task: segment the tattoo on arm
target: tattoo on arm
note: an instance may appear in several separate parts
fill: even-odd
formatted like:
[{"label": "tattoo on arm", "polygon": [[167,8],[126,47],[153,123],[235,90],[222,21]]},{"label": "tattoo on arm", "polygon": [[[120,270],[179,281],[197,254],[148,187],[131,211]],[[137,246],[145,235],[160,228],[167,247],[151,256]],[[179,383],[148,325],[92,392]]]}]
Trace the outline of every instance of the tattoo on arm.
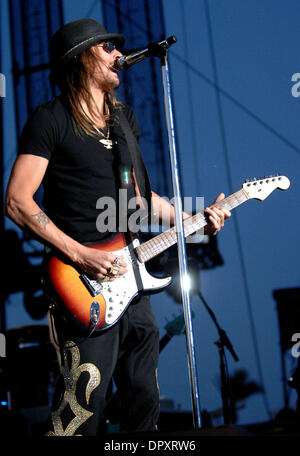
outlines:
[{"label": "tattoo on arm", "polygon": [[37,217],[37,221],[43,225],[44,229],[46,229],[46,225],[51,222],[50,221],[50,220],[43,211],[41,211],[35,214],[32,214],[32,216]]}]

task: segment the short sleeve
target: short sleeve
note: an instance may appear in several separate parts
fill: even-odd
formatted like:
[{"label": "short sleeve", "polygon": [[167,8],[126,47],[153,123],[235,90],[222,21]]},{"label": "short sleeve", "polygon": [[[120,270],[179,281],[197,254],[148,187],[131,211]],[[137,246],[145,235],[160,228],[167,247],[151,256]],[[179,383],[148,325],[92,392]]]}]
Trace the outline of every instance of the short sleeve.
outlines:
[{"label": "short sleeve", "polygon": [[34,111],[27,121],[19,138],[18,153],[21,154],[30,154],[43,157],[49,160],[57,142],[58,134],[57,124],[53,115],[47,107],[41,106]]}]

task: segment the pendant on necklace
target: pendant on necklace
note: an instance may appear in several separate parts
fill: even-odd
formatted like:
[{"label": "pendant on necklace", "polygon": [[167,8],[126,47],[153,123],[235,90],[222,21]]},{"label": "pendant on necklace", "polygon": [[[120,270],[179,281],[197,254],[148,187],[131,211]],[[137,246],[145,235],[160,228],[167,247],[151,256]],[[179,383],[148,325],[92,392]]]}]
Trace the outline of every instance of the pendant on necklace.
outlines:
[{"label": "pendant on necklace", "polygon": [[98,141],[103,144],[106,149],[112,149],[113,145],[113,141],[110,139],[102,138]]}]

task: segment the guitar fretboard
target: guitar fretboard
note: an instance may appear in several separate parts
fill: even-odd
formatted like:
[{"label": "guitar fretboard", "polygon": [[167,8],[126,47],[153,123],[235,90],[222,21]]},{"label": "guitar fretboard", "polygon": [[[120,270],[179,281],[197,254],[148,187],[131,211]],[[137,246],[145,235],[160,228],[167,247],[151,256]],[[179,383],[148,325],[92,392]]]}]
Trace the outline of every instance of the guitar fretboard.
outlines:
[{"label": "guitar fretboard", "polygon": [[[177,243],[176,227],[175,226],[160,234],[139,246],[135,249],[139,260],[142,262],[147,262],[173,245]],[[194,233],[209,223],[203,211],[201,211],[196,214],[184,220],[184,236],[186,237]],[[228,197],[209,206],[210,208],[217,207],[222,207],[226,209],[231,210],[243,203],[249,198],[243,188]]]}]

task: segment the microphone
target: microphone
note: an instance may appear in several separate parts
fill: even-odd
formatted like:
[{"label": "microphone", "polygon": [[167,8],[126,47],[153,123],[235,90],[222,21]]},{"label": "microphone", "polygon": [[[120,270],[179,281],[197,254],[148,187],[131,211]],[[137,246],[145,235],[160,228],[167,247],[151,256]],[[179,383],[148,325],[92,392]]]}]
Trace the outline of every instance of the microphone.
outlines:
[{"label": "microphone", "polygon": [[162,50],[167,50],[171,45],[178,41],[175,35],[169,37],[162,41],[158,42],[150,43],[145,49],[139,50],[129,55],[125,56],[124,55],[116,59],[115,63],[114,65],[116,69],[127,70],[131,66],[143,60],[148,57],[155,56],[161,56]]}]

